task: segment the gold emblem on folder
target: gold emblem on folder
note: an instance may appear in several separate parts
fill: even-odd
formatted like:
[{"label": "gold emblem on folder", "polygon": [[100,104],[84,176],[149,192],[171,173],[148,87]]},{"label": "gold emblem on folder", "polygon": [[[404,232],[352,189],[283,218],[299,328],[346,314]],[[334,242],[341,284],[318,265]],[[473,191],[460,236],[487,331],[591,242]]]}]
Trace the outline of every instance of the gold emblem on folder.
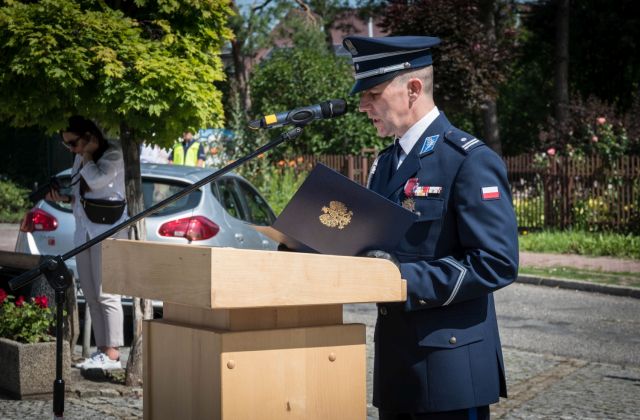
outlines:
[{"label": "gold emblem on folder", "polygon": [[344,203],[337,201],[331,201],[328,207],[323,205],[322,210],[323,214],[319,216],[319,219],[322,224],[328,227],[342,229],[350,224],[353,212],[348,210],[348,209]]}]

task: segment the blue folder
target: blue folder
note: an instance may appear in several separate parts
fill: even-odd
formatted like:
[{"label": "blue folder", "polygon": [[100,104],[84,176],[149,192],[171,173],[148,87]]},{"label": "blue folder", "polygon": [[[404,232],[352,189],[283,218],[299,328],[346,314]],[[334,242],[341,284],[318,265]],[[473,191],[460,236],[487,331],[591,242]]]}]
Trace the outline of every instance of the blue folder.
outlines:
[{"label": "blue folder", "polygon": [[291,249],[297,251],[315,252],[326,254],[354,256],[371,249],[393,251],[415,220],[416,215],[375,192],[364,187],[322,164],[318,164],[308,176],[272,226],[277,231],[282,234],[276,239]]}]

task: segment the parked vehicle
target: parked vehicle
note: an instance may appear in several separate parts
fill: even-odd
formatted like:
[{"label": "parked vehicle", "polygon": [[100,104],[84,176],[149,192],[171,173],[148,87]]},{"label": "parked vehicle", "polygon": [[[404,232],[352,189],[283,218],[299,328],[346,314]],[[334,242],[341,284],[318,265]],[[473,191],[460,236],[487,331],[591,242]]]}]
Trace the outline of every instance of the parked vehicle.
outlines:
[{"label": "parked vehicle", "polygon": [[[146,224],[147,240],[178,244],[272,250],[277,249],[277,243],[253,229],[249,224],[271,225],[276,217],[266,201],[246,179],[234,173],[230,173],[194,191],[144,219]],[[75,247],[73,241],[75,223],[70,204],[41,200],[24,216],[15,247],[16,252],[44,255],[62,255]],[[148,208],[192,184],[212,174],[214,170],[176,165],[142,164],[141,171],[144,207]],[[71,173],[70,169],[56,175],[63,187],[69,184]],[[67,262],[68,267],[77,275],[75,261],[72,257]]]}]

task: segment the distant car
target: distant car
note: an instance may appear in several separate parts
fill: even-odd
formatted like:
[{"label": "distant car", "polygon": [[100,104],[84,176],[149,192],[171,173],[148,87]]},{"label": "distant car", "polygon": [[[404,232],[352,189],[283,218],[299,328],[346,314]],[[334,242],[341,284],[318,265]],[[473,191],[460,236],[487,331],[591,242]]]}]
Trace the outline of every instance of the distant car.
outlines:
[{"label": "distant car", "polygon": [[[168,243],[252,249],[275,250],[278,244],[257,231],[247,224],[271,225],[275,219],[275,215],[266,201],[246,179],[234,173],[228,173],[219,179],[192,192],[154,214],[145,218],[148,240]],[[15,248],[16,252],[44,255],[62,255],[75,247],[73,241],[75,221],[69,204],[40,200],[25,216],[21,224]],[[188,186],[212,174],[215,170],[176,165],[141,164],[141,172],[144,207],[148,208]],[[70,169],[56,175],[63,187],[69,184],[71,173]],[[75,261],[73,257],[67,261],[68,267],[77,275]]]}]

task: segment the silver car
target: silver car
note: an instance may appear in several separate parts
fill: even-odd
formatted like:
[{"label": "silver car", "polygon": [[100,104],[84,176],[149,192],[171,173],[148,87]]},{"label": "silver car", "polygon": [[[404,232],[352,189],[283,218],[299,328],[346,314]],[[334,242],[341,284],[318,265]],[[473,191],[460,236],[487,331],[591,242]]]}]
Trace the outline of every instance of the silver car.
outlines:
[{"label": "silver car", "polygon": [[[179,244],[193,244],[197,245],[272,250],[277,249],[277,244],[248,225],[270,225],[276,217],[266,201],[250,183],[239,175],[228,173],[219,179],[196,190],[145,219],[147,232],[147,240]],[[73,240],[75,224],[70,205],[41,200],[26,215],[21,225],[15,249],[16,252],[44,255],[61,255],[74,248]],[[175,165],[141,164],[141,171],[144,206],[148,208],[188,186],[212,174],[214,170]],[[57,174],[62,186],[68,185],[71,173],[70,169]],[[66,262],[77,277],[74,258]]]}]

